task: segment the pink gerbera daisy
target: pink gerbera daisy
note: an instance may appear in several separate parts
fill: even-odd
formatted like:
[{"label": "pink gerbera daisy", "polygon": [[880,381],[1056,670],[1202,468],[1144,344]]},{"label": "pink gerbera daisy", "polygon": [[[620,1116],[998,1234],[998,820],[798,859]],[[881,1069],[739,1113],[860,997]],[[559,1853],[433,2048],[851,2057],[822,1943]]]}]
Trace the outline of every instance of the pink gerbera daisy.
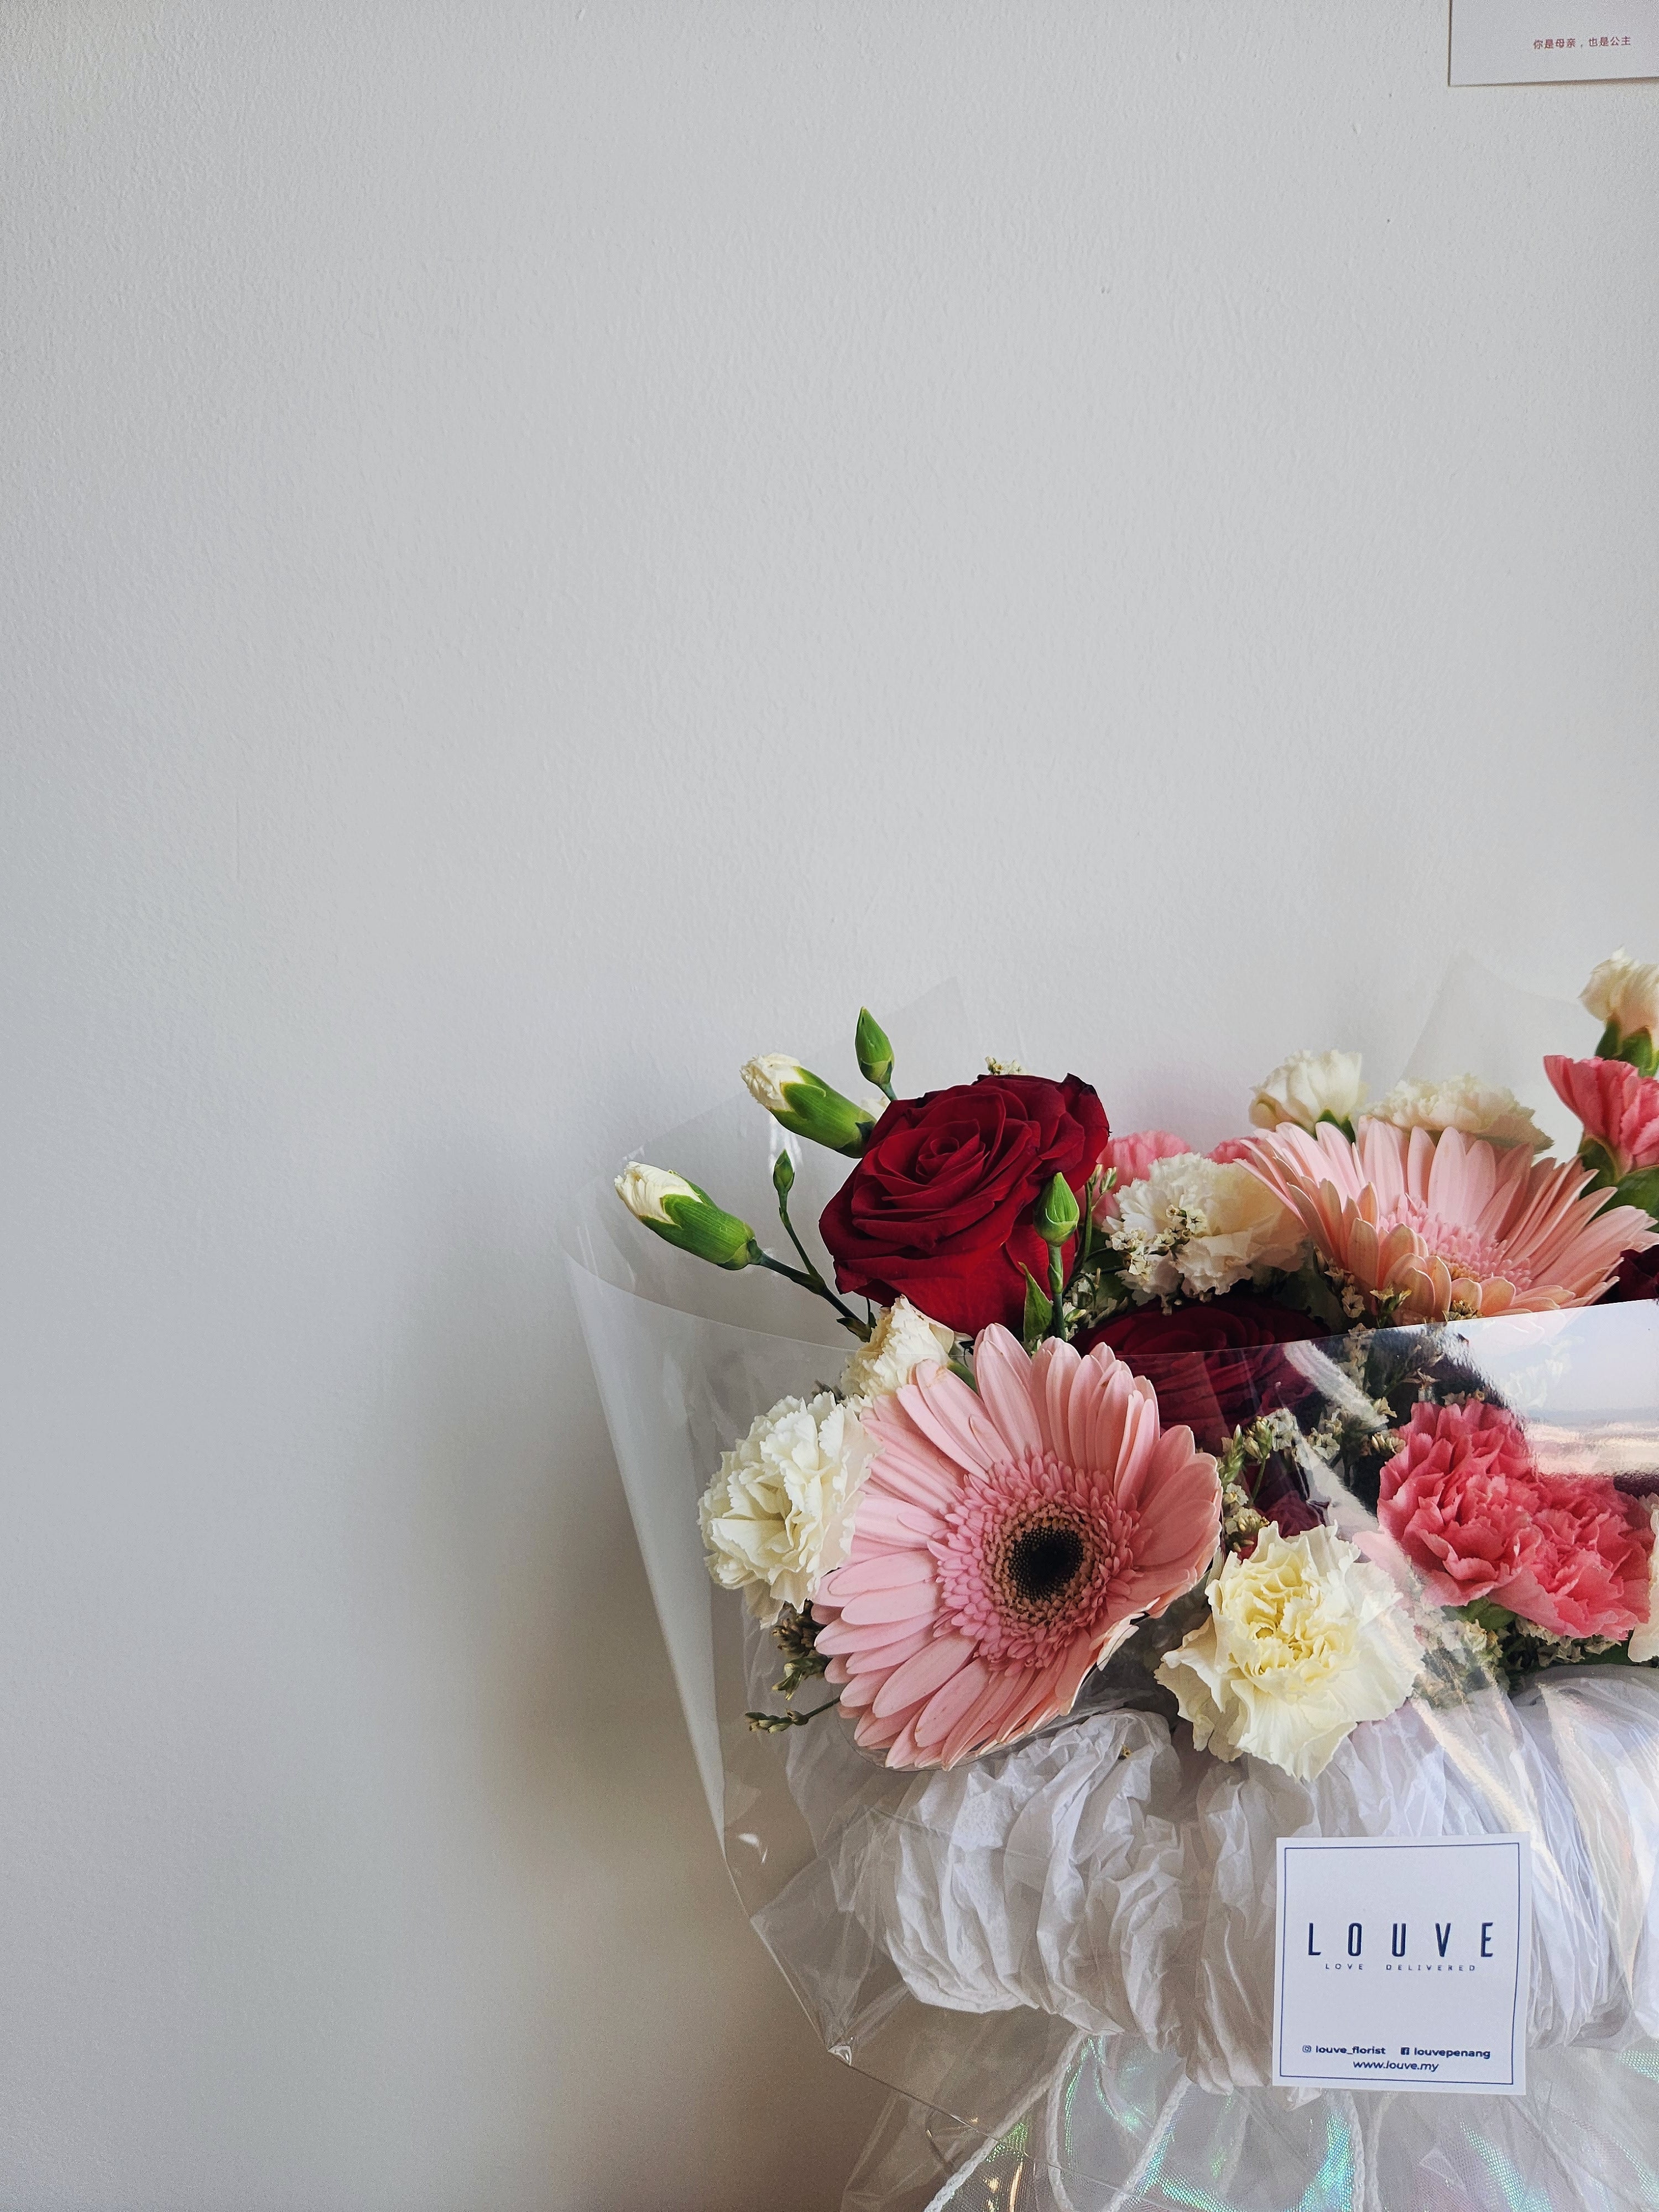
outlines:
[{"label": "pink gerbera daisy", "polygon": [[1606,1193],[1587,1189],[1589,1172],[1579,1164],[1534,1160],[1526,1146],[1501,1147],[1450,1128],[1437,1134],[1363,1118],[1352,1141],[1329,1123],[1311,1133],[1284,1125],[1252,1142],[1249,1165],[1297,1214],[1326,1261],[1370,1313],[1385,1306],[1401,1320],[1414,1321],[1577,1306],[1593,1302],[1613,1279],[1621,1256],[1658,1243],[1643,1212],[1626,1205],[1603,1211]]},{"label": "pink gerbera daisy", "polygon": [[977,1393],[945,1369],[931,1364],[864,1416],[874,1448],[847,1562],[826,1577],[811,1599],[830,1679],[856,1719],[856,1740],[894,1766],[950,1765],[1066,1713],[1086,1673],[1127,1636],[1138,1615],[1159,1612],[1201,1574],[1218,1539],[1219,1492],[1214,1460],[1196,1451],[1188,1429],[1161,1430],[1154,1391],[1103,1346],[1081,1358],[1071,1346],[1050,1340],[1030,1358],[1006,1329],[995,1325],[980,1334],[974,1353]]},{"label": "pink gerbera daisy", "polygon": [[1552,1054],[1544,1060],[1545,1070],[1556,1092],[1583,1124],[1586,1136],[1606,1152],[1616,1179],[1659,1164],[1659,1078],[1643,1076],[1632,1065],[1612,1059],[1573,1060]]}]

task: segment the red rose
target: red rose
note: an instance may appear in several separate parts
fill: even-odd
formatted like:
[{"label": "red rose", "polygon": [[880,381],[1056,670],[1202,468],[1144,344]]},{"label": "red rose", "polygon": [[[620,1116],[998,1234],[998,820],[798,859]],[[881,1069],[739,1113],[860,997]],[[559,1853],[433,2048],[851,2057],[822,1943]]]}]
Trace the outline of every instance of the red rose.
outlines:
[{"label": "red rose", "polygon": [[1061,1175],[1079,1200],[1109,1137],[1108,1120],[1094,1090],[1073,1075],[1059,1084],[1036,1076],[984,1076],[973,1083],[895,1103],[882,1115],[853,1174],[829,1203],[819,1224],[840,1290],[890,1304],[901,1293],[932,1318],[967,1334],[997,1322],[1019,1331],[1026,1292],[1021,1263],[1047,1288],[1048,1254],[1030,1218],[1036,1200],[1054,1175]]},{"label": "red rose", "polygon": [[[1244,1292],[1167,1312],[1153,1305],[1117,1316],[1078,1339],[1079,1351],[1105,1343],[1135,1372],[1153,1383],[1164,1425],[1186,1425],[1203,1449],[1219,1449],[1237,1427],[1265,1412],[1295,1404],[1310,1391],[1308,1380],[1273,1348],[1286,1342],[1317,1340],[1332,1333],[1307,1314]],[[1311,1510],[1297,1526],[1315,1525]],[[1281,1518],[1281,1533],[1295,1533]]]},{"label": "red rose", "polygon": [[1613,1303],[1650,1299],[1659,1296],[1659,1247],[1653,1247],[1638,1254],[1626,1253],[1621,1261],[1613,1284],[1598,1303]]}]

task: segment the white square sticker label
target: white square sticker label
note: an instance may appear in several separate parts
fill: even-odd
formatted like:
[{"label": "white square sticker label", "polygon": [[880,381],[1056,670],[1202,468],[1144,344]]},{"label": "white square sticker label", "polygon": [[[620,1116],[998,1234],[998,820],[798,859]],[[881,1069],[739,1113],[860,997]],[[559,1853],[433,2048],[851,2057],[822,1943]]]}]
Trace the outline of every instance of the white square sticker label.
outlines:
[{"label": "white square sticker label", "polygon": [[1529,1841],[1524,1835],[1486,1835],[1445,1839],[1281,1838],[1278,1848],[1278,1931],[1273,2080],[1276,2085],[1522,2095],[1525,2087],[1525,2037],[1531,1933]]},{"label": "white square sticker label", "polygon": [[1598,81],[1659,76],[1659,0],[1454,0],[1451,19],[1450,83],[1455,86]]}]

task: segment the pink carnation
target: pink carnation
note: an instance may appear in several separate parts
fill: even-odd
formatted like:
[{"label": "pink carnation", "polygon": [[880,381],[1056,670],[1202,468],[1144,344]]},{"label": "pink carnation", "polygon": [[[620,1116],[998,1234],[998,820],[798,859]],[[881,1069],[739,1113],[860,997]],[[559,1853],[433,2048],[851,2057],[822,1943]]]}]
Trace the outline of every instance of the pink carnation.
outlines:
[{"label": "pink carnation", "polygon": [[1103,1170],[1115,1170],[1116,1181],[1113,1189],[1101,1194],[1093,1211],[1098,1223],[1119,1218],[1117,1193],[1128,1184],[1146,1179],[1158,1159],[1189,1154],[1194,1148],[1182,1138],[1164,1130],[1147,1129],[1109,1139],[1100,1162]]},{"label": "pink carnation", "polygon": [[1517,1574],[1536,1502],[1538,1474],[1523,1430],[1512,1413],[1475,1400],[1463,1406],[1418,1403],[1402,1437],[1401,1447],[1382,1472],[1378,1519],[1424,1577],[1429,1592],[1438,1602],[1454,1607],[1491,1596],[1507,1605],[1505,1592]]},{"label": "pink carnation", "polygon": [[1653,1529],[1646,1506],[1598,1475],[1547,1475],[1536,1467],[1521,1420],[1505,1409],[1474,1400],[1461,1406],[1417,1405],[1396,1454],[1382,1472],[1378,1518],[1422,1575],[1430,1595],[1445,1605],[1462,1605],[1486,1597],[1557,1636],[1623,1638],[1647,1620]]},{"label": "pink carnation", "polygon": [[1559,1054],[1546,1057],[1543,1066],[1556,1092],[1583,1123],[1586,1135],[1608,1152],[1616,1178],[1659,1165],[1659,1078],[1645,1077],[1625,1061],[1597,1058],[1573,1060]]},{"label": "pink carnation", "polygon": [[1214,1147],[1207,1157],[1217,1164],[1252,1164],[1252,1139],[1237,1138],[1224,1139]]},{"label": "pink carnation", "polygon": [[1621,1494],[1606,1477],[1587,1474],[1542,1477],[1531,1540],[1523,1556],[1519,1573],[1501,1601],[1519,1615],[1562,1637],[1622,1638],[1649,1620],[1650,1565],[1654,1538],[1646,1502]]}]

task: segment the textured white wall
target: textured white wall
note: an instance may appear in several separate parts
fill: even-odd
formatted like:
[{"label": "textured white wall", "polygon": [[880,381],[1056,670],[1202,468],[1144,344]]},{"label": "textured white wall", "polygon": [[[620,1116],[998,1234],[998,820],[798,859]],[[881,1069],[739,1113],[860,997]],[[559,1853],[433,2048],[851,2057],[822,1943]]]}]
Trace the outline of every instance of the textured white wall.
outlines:
[{"label": "textured white wall", "polygon": [[1286,1048],[1343,1040],[1397,1061],[1449,951],[1469,944],[1517,980],[1568,993],[1616,940],[1656,954],[1659,94],[1650,87],[1448,93],[1444,0],[1093,0],[1093,4],[167,4],[13,0],[0,15],[6,1198],[0,1629],[0,2201],[36,2208],[831,2208],[876,2097],[817,2051],[724,1888],[555,1251],[566,1194],[623,1151],[730,1088],[736,1064],[961,974],[1030,1059],[1095,1073],[1122,1125],[1178,1115],[1210,1136]]}]

